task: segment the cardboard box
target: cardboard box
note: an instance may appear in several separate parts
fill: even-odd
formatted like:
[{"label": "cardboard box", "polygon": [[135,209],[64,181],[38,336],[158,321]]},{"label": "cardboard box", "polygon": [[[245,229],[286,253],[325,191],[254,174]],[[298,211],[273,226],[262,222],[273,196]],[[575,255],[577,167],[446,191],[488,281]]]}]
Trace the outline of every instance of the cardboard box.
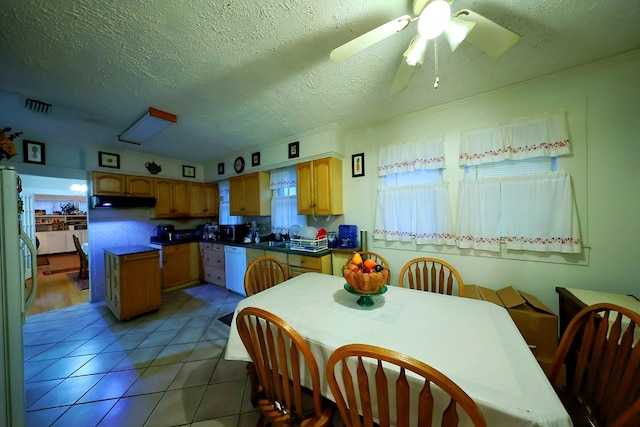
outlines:
[{"label": "cardboard box", "polygon": [[495,291],[485,287],[474,285],[465,285],[465,297],[488,301],[506,308],[517,327],[537,358],[552,359],[557,348],[558,340],[558,318],[550,309],[534,296],[518,290],[512,287],[508,287]]}]

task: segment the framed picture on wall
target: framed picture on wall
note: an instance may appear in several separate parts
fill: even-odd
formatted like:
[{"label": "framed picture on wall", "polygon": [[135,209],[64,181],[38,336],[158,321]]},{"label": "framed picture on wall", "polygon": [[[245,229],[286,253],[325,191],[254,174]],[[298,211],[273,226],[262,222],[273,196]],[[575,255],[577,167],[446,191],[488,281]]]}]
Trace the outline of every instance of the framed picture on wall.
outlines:
[{"label": "framed picture on wall", "polygon": [[27,140],[23,140],[23,161],[26,163],[45,164],[45,147],[44,143],[33,141]]},{"label": "framed picture on wall", "polygon": [[99,167],[106,167],[120,169],[120,155],[112,153],[104,152],[99,151]]},{"label": "framed picture on wall", "polygon": [[356,154],[352,155],[352,177],[360,177],[365,176],[365,174],[364,153],[358,153],[360,154]]},{"label": "framed picture on wall", "polygon": [[224,173],[224,163],[218,163],[217,167],[218,171],[218,175],[223,175]]},{"label": "framed picture on wall", "polygon": [[297,142],[293,142],[288,145],[288,157],[289,159],[294,158],[298,158],[299,156],[299,141],[295,141]]},{"label": "framed picture on wall", "polygon": [[196,168],[191,166],[185,165],[183,165],[182,168],[182,176],[184,177],[191,178],[195,178],[196,176]]},{"label": "framed picture on wall", "polygon": [[256,152],[251,155],[251,163],[252,167],[255,167],[260,165],[260,152]]}]

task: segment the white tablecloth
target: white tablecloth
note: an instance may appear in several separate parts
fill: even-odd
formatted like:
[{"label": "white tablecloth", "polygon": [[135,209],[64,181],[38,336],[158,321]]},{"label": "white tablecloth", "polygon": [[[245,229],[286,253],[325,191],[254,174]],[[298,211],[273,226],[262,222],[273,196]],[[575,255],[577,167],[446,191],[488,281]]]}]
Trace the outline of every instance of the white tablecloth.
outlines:
[{"label": "white tablecloth", "polygon": [[235,328],[235,316],[243,307],[254,306],[273,312],[285,320],[307,340],[320,366],[324,395],[333,398],[324,378],[324,368],[332,350],[349,343],[365,343],[393,349],[423,361],[444,373],[460,386],[476,401],[486,418],[489,426],[572,426],[570,418],[555,394],[545,375],[505,309],[488,302],[390,286],[385,294],[373,297],[375,305],[365,308],[356,305],[358,296],[349,293],[343,288],[344,278],[316,273],[307,273],[243,300],[237,305],[224,359],[251,361]]}]

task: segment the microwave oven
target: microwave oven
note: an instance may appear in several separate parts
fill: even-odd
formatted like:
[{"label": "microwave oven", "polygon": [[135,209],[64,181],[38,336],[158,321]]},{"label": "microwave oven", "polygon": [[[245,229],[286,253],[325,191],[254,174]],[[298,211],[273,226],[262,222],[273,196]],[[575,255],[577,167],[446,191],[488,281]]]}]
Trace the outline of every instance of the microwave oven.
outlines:
[{"label": "microwave oven", "polygon": [[241,243],[245,240],[243,239],[248,236],[250,231],[250,226],[247,224],[239,224],[235,225],[219,225],[219,237],[220,241],[234,243]]}]

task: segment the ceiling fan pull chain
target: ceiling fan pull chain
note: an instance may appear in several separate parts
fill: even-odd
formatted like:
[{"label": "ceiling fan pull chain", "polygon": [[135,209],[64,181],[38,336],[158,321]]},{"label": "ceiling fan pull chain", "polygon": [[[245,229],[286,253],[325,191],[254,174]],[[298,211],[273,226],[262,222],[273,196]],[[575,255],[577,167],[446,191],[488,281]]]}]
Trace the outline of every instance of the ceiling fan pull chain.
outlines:
[{"label": "ceiling fan pull chain", "polygon": [[434,54],[435,74],[435,80],[433,86],[436,90],[439,86],[439,81],[440,81],[439,77],[438,56],[437,41],[438,40],[434,39]]}]

